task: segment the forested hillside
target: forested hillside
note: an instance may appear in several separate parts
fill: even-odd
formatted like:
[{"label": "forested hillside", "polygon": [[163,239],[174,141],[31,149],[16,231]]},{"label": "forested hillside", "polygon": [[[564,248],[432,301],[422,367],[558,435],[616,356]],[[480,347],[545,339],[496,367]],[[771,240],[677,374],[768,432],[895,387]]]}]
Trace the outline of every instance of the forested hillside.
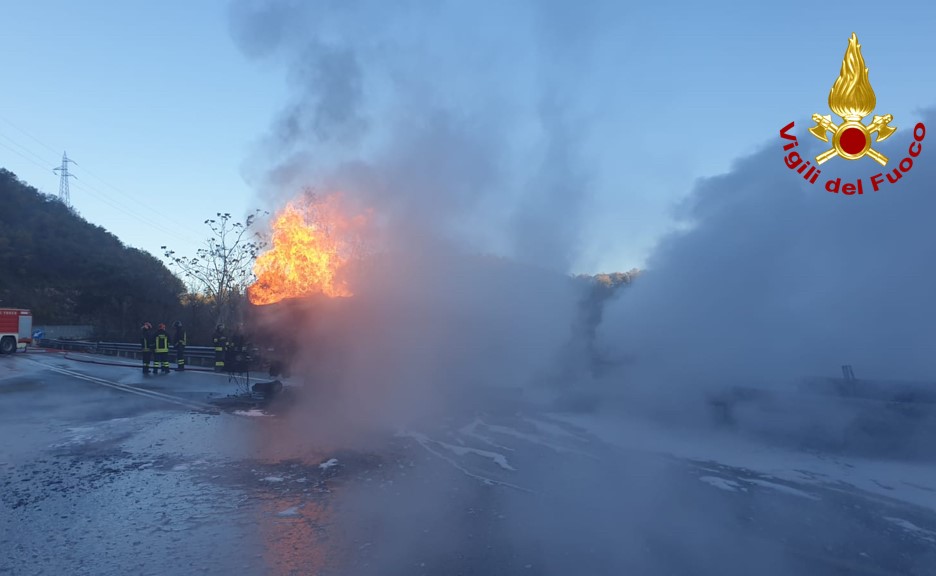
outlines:
[{"label": "forested hillside", "polygon": [[134,335],[143,320],[171,322],[180,311],[179,296],[185,292],[183,284],[154,256],[122,244],[119,239],[99,226],[87,222],[53,197],[42,193],[22,182],[10,171],[0,168],[0,307],[31,308],[36,324],[94,324],[99,338],[128,338]]}]

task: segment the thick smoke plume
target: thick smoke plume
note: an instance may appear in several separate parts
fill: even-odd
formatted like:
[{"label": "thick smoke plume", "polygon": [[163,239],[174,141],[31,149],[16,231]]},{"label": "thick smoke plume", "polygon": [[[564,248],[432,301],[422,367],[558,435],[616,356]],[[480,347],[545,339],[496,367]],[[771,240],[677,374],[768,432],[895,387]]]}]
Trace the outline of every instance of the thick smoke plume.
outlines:
[{"label": "thick smoke plume", "polygon": [[593,124],[584,121],[585,99],[577,89],[592,71],[591,60],[611,9],[577,10],[565,2],[524,2],[480,8],[460,2],[298,2],[241,0],[231,5],[234,37],[248,55],[270,65],[284,67],[292,99],[276,119],[253,166],[259,171],[258,186],[274,211],[308,187],[323,193],[341,192],[349,205],[373,214],[367,257],[350,276],[351,299],[317,299],[266,309],[259,319],[269,334],[287,326],[296,343],[292,370],[309,384],[310,392],[292,437],[300,444],[312,437],[344,446],[403,427],[492,403],[556,385],[556,373],[567,373],[581,354],[574,345],[584,287],[567,276],[581,255],[582,228],[592,185],[585,151]]},{"label": "thick smoke plume", "polygon": [[417,252],[390,254],[354,273],[355,296],[345,299],[310,299],[262,309],[263,319],[275,326],[298,324],[299,344],[292,368],[310,385],[299,423],[304,437],[331,438],[338,442],[354,442],[401,427],[412,426],[482,406],[485,395],[515,395],[522,387],[533,391],[548,384],[557,356],[571,340],[578,286],[563,277],[492,258],[463,256],[453,251],[443,255]]},{"label": "thick smoke plume", "polygon": [[[269,309],[270,326],[287,331],[298,343],[293,370],[309,383],[309,392],[279,443],[319,449],[360,447],[396,427],[429,427],[480,407],[507,406],[511,388],[530,392],[554,382],[555,376],[588,374],[585,354],[576,354],[582,290],[566,276],[579,257],[591,183],[587,146],[595,120],[579,86],[603,81],[588,64],[614,20],[610,2],[575,9],[572,2],[448,3],[363,1],[267,2],[241,0],[232,8],[236,35],[248,54],[287,69],[293,100],[276,122],[257,165],[269,170],[259,185],[274,210],[306,186],[344,193],[378,215],[379,258],[369,260],[351,275],[352,299],[314,299]],[[727,174],[701,181],[682,208],[691,230],[663,240],[643,275],[606,308],[598,336],[604,363],[595,381],[574,383],[599,392],[600,405],[622,396],[653,409],[703,412],[707,394],[740,385],[781,389],[805,375],[834,375],[844,363],[866,377],[922,378],[932,369],[934,273],[928,267],[935,240],[928,210],[936,201],[925,189],[936,168],[925,141],[923,154],[899,185],[853,197],[830,194],[784,167],[779,134],[765,148],[742,160]],[[711,527],[729,523],[736,511],[709,506],[700,511],[672,496],[684,488],[666,466],[635,460],[577,470],[539,470],[540,488],[559,497],[540,501],[485,490],[457,496],[514,513],[497,545],[544,548],[543,558],[567,549],[570,555],[555,564],[557,573],[572,573],[596,542],[594,534],[632,535],[633,544],[597,543],[605,555],[590,573],[628,569],[649,575],[656,559],[637,540],[648,533],[704,562],[734,537]],[[400,497],[389,502],[364,488],[367,506],[351,520],[386,524],[383,574],[411,564],[425,537],[411,520],[442,528],[450,546],[466,535],[444,516],[453,493],[423,488],[422,480],[400,481]],[[848,180],[877,173],[871,163],[833,160],[822,170]],[[904,156],[913,123],[902,118],[901,131],[878,148],[896,163]],[[746,557],[784,574],[782,552],[772,544]],[[797,121],[801,153],[808,157],[820,151]],[[830,413],[825,404],[808,416],[816,420]],[[674,535],[667,519],[678,519],[683,531]],[[628,476],[630,463],[648,477]]]},{"label": "thick smoke plume", "polygon": [[291,101],[276,120],[259,157],[251,161],[265,173],[258,184],[274,210],[309,186],[324,193],[340,191],[349,203],[374,214],[370,252],[380,254],[357,269],[351,283],[353,299],[328,303],[297,324],[303,333],[296,369],[332,393],[322,404],[332,416],[354,414],[353,422],[389,424],[391,414],[406,420],[449,404],[471,390],[497,386],[527,387],[541,385],[569,357],[583,290],[567,276],[581,254],[582,229],[591,189],[585,150],[593,124],[584,121],[585,100],[578,88],[592,70],[589,64],[610,9],[573,9],[565,2],[523,2],[480,9],[465,3],[383,2],[261,2],[245,0],[232,4],[234,35],[248,55],[284,68],[291,87]]},{"label": "thick smoke plume", "polygon": [[566,2],[524,2],[478,7],[469,3],[381,2],[376,0],[345,2],[301,2],[240,0],[232,8],[235,36],[248,54],[274,65],[285,65],[293,99],[274,124],[262,157],[253,163],[271,171],[260,184],[275,201],[309,184],[355,194],[387,219],[394,239],[403,233],[450,240],[474,250],[490,251],[565,273],[579,258],[584,210],[591,195],[590,168],[582,158],[593,125],[583,115],[597,112],[578,88],[587,78],[597,90],[612,79],[613,70],[594,71],[590,63],[613,3],[588,9],[573,8]]},{"label": "thick smoke plume", "polygon": [[[936,269],[929,265],[936,249],[936,230],[929,221],[936,199],[929,189],[936,173],[936,158],[927,139],[911,170],[895,185],[886,184],[878,193],[871,190],[871,175],[894,169],[907,154],[915,122],[906,117],[896,135],[876,146],[891,159],[886,169],[869,160],[853,162],[834,159],[823,166],[823,173],[816,184],[809,184],[784,164],[780,135],[758,152],[737,162],[730,173],[700,181],[681,211],[694,228],[664,239],[648,263],[646,275],[606,311],[600,332],[606,349],[634,359],[632,374],[653,375],[661,387],[710,383],[740,384],[779,383],[806,376],[835,375],[843,364],[851,364],[860,378],[926,379],[936,369],[933,292],[936,287]],[[841,176],[843,183],[864,178],[865,194],[849,196],[824,191],[825,179]],[[825,149],[806,130],[813,122],[796,121],[800,152],[806,159]],[[934,115],[927,113],[923,121],[933,125]]]},{"label": "thick smoke plume", "polygon": [[[831,448],[857,442],[887,447],[891,454],[916,453],[936,424],[912,421],[896,413],[887,416],[887,425],[860,438],[867,415],[842,400],[807,394],[816,378],[842,376],[841,366],[850,365],[859,380],[878,380],[885,395],[894,400],[903,381],[930,382],[936,369],[933,292],[936,288],[936,272],[930,264],[936,250],[936,230],[930,222],[936,199],[930,189],[936,173],[936,157],[927,138],[912,167],[896,184],[886,184],[874,193],[869,177],[894,170],[907,155],[916,119],[903,118],[898,133],[874,147],[891,159],[885,169],[870,160],[850,162],[834,159],[825,164],[817,184],[809,184],[784,164],[779,134],[761,150],[737,162],[729,173],[700,181],[681,209],[691,228],[663,240],[648,263],[646,273],[625,294],[607,306],[598,333],[598,347],[615,366],[602,384],[604,392],[619,391],[644,408],[688,419],[690,415],[706,418],[707,400],[735,387],[761,389],[787,401],[783,408],[750,416],[752,426]],[[806,131],[814,123],[796,120],[800,156],[811,158],[826,148]],[[864,194],[848,196],[825,191],[824,181],[837,177],[851,183],[862,177]],[[932,126],[936,116],[927,111],[921,120]]]}]

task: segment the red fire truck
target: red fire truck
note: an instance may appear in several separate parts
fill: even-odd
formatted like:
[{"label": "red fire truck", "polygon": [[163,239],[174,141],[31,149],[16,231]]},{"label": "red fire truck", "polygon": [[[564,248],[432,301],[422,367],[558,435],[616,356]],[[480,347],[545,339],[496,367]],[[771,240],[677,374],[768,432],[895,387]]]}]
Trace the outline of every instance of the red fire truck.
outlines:
[{"label": "red fire truck", "polygon": [[20,346],[24,347],[32,342],[32,316],[29,310],[22,309],[0,308],[0,354],[7,354],[15,352]]}]

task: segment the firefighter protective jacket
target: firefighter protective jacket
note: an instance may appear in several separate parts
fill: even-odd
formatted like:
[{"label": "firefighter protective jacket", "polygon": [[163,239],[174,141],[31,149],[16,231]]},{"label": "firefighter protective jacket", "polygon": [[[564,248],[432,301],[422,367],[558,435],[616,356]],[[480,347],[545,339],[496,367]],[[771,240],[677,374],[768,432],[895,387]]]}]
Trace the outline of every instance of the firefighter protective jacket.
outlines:
[{"label": "firefighter protective jacket", "polygon": [[156,335],[155,340],[155,352],[160,353],[168,352],[169,350],[168,336],[165,331],[160,330]]}]

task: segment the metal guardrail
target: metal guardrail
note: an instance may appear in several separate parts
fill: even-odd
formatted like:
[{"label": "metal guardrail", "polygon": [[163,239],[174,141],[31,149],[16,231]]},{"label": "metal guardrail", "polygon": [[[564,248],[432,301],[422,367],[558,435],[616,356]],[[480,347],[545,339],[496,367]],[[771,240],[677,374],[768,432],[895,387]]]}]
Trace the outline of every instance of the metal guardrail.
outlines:
[{"label": "metal guardrail", "polygon": [[[122,355],[124,353],[140,353],[140,343],[99,342],[75,340],[41,339],[37,342],[40,347],[63,350],[79,351],[91,353],[110,354]],[[214,358],[214,348],[205,346],[186,346],[186,356],[209,358]],[[175,353],[174,348],[170,347],[170,355]]]},{"label": "metal guardrail", "polygon": [[[32,346],[56,350],[98,354],[142,361],[142,353],[139,343],[126,343],[76,340],[48,339],[35,339]],[[185,352],[186,364],[190,366],[209,367],[214,367],[215,359],[215,351],[213,347],[205,346],[186,346]],[[269,358],[256,347],[251,347],[248,351],[248,362],[252,369],[268,368],[270,364]],[[169,349],[169,361],[175,364],[177,355],[174,348]],[[269,348],[268,353],[273,351]]]},{"label": "metal guardrail", "polygon": [[[142,359],[142,354],[139,343],[96,342],[75,340],[39,339],[33,343],[40,347],[51,349],[113,356],[132,359]],[[215,352],[213,347],[199,346],[186,346],[185,352],[186,362],[191,365],[207,366],[213,365]],[[175,348],[170,348],[169,355],[170,361],[175,362],[176,358]]]}]

